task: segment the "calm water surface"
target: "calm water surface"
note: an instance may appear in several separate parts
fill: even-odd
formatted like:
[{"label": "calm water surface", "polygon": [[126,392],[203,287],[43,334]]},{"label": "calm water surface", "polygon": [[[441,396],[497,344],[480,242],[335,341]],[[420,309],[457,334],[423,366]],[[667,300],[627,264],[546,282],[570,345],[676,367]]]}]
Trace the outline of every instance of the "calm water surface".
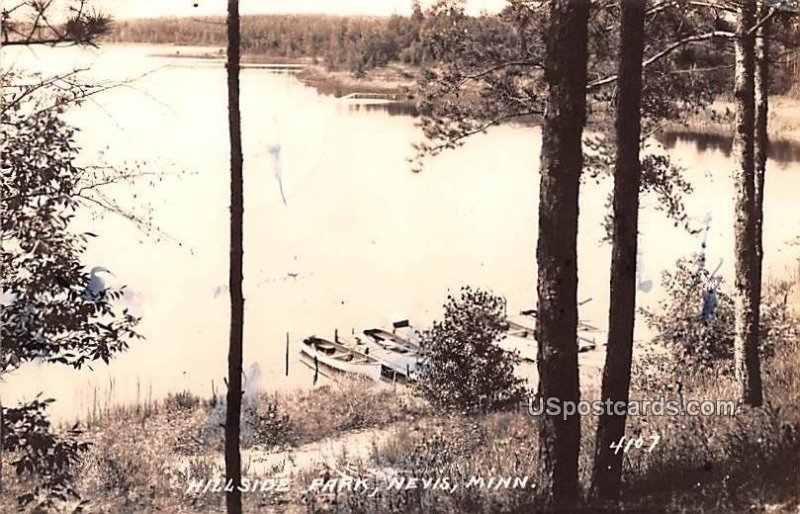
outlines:
[{"label": "calm water surface", "polygon": [[[507,297],[511,308],[528,308],[535,304],[535,253],[540,131],[536,127],[500,126],[470,140],[464,147],[435,158],[420,175],[410,172],[411,144],[421,138],[414,118],[401,111],[362,106],[320,95],[288,74],[261,69],[242,70],[242,115],[245,158],[245,369],[257,362],[261,372],[259,385],[270,390],[311,386],[311,374],[296,358],[298,343],[309,334],[332,336],[335,327],[344,333],[386,323],[401,315],[423,328],[439,315],[446,294],[466,284],[489,288]],[[85,257],[87,267],[101,265],[113,270],[112,284],[128,286],[127,305],[144,318],[139,329],[145,337],[110,365],[80,372],[53,366],[29,365],[12,374],[3,385],[3,401],[26,398],[40,391],[57,398],[56,414],[69,417],[87,412],[97,394],[121,402],[187,388],[208,396],[213,379],[219,389],[226,371],[228,307],[227,285],[229,183],[225,70],[220,65],[148,56],[165,50],[142,46],[110,46],[100,50],[46,49],[3,55],[4,62],[48,73],[90,63],[92,76],[106,80],[137,79],[126,86],[109,90],[69,113],[69,120],[82,129],[78,137],[85,163],[95,163],[99,152],[109,164],[144,162],[144,170],[168,173],[159,181],[109,187],[104,193],[152,218],[159,231],[149,236],[120,216],[85,212],[76,227],[98,233]],[[708,252],[710,266],[722,262],[722,273],[730,282],[733,268],[731,163],[723,145],[698,146],[696,139],[676,137],[666,141],[667,152],[684,166],[696,193],[685,201],[690,215],[699,226],[709,219]],[[800,164],[797,153],[782,153],[770,164],[766,187],[765,263],[767,275],[779,275],[798,258],[799,248],[789,244],[800,228]],[[581,308],[581,318],[606,326],[610,246],[600,241],[610,183],[589,182],[581,190],[579,298],[592,300]],[[644,197],[641,232],[641,282],[652,281],[652,290],[639,294],[639,305],[653,305],[661,295],[659,275],[678,258],[700,250],[702,238],[675,227],[659,210],[656,198]],[[285,333],[291,337],[290,375],[284,378]],[[640,322],[637,337],[647,338],[647,330]],[[276,174],[281,176],[284,201]]]}]

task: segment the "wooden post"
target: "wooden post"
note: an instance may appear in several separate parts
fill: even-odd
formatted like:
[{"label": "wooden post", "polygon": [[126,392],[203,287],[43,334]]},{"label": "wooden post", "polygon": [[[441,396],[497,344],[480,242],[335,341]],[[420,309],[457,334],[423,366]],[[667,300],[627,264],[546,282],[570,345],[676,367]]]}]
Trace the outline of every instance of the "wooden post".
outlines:
[{"label": "wooden post", "polygon": [[285,361],[285,376],[287,376],[288,378],[289,372],[289,334],[287,331],[286,336],[286,340]]},{"label": "wooden post", "polygon": [[334,342],[338,343],[339,342],[338,333],[338,328],[336,328],[335,331],[334,338]]},{"label": "wooden post", "polygon": [[314,366],[315,372],[314,374],[313,385],[316,385],[318,380],[319,372],[319,368],[318,359],[316,355],[314,357]]}]

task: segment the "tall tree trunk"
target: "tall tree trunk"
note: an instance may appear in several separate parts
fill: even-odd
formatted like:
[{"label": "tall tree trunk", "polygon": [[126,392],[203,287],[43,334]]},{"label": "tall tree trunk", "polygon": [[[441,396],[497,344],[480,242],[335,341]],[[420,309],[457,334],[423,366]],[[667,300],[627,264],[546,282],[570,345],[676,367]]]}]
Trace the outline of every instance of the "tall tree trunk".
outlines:
[{"label": "tall tree trunk", "polygon": [[758,257],[756,249],[756,229],[755,194],[754,136],[755,114],[754,89],[755,75],[754,35],[751,30],[755,23],[755,2],[746,1],[737,3],[737,36],[735,42],[735,74],[734,95],[736,106],[736,123],[733,141],[733,159],[736,167],[734,176],[736,188],[735,223],[735,325],[734,358],[735,373],[740,385],[741,400],[748,405],[759,406],[762,402],[762,392],[759,356],[759,304],[758,289],[755,284],[757,277],[756,272]]},{"label": "tall tree trunk", "polygon": [[5,441],[4,422],[4,412],[2,402],[0,398],[0,493],[3,493],[3,464]]},{"label": "tall tree trunk", "polygon": [[[582,166],[582,132],[586,117],[587,28],[590,2],[586,0],[553,0],[550,4],[550,17],[546,35],[545,80],[548,92],[542,140],[537,256],[538,274],[538,316],[537,329],[538,349],[539,393],[543,399],[557,398],[562,402],[576,402],[580,399],[577,353],[577,248],[579,178]],[[578,455],[580,443],[580,419],[578,415],[568,416],[566,421],[559,416],[544,415],[540,421],[540,493],[546,505],[567,507],[576,500],[578,493]]]},{"label": "tall tree trunk", "polygon": [[[639,0],[622,0],[621,29],[615,126],[616,136],[616,157],[614,173],[612,256],[610,286],[609,329],[602,385],[602,401],[627,402],[629,398],[635,312],[639,195],[641,178],[640,159],[642,69],[644,39],[645,3]],[[627,414],[619,415],[607,412],[600,416],[597,432],[591,495],[593,499],[601,501],[616,501],[620,496],[623,454],[612,450],[611,445],[623,438]]]},{"label": "tall tree trunk", "polygon": [[[755,183],[756,245],[757,259],[754,286],[756,290],[755,294],[760,303],[762,283],[763,247],[763,214],[764,192],[768,146],[768,116],[769,74],[769,42],[771,21],[766,21],[761,25],[756,34],[755,51],[756,66],[755,73],[755,146],[754,150],[755,168]],[[762,19],[769,15],[769,8],[765,6],[763,1],[759,1],[759,17]]]},{"label": "tall tree trunk", "polygon": [[225,431],[225,463],[228,488],[226,495],[227,513],[242,513],[241,491],[239,489],[241,482],[240,426],[242,394],[242,370],[244,301],[242,289],[243,270],[243,162],[241,136],[239,71],[240,67],[240,28],[238,0],[229,0],[227,24],[228,37],[227,60],[228,106],[228,118],[230,145],[230,191],[231,197],[230,220],[230,260],[229,267],[230,315],[230,332],[228,362],[228,383]]}]

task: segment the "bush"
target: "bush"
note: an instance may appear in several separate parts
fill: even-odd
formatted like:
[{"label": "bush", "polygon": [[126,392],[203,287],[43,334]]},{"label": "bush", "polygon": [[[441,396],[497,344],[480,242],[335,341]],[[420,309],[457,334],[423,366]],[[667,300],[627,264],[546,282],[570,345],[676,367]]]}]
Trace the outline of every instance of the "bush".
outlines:
[{"label": "bush", "polygon": [[245,403],[243,416],[246,429],[245,433],[249,436],[246,446],[256,444],[268,448],[291,442],[293,435],[293,426],[288,414],[283,413],[276,402],[267,401],[263,406],[256,405],[252,402]]},{"label": "bush", "polygon": [[724,291],[722,278],[706,269],[704,256],[698,255],[693,258],[678,260],[674,272],[665,271],[662,276],[662,285],[666,291],[666,298],[660,302],[656,311],[643,310],[647,325],[656,331],[654,342],[663,344],[670,349],[680,361],[685,362],[691,367],[709,367],[716,361],[732,359],[732,354],[734,331],[734,304],[732,298]]},{"label": "bush", "polygon": [[423,364],[419,379],[415,384],[419,392],[435,406],[443,409],[470,412],[502,409],[518,405],[527,392],[523,385],[524,381],[514,376],[514,368],[520,361],[519,354],[506,352],[496,344],[504,335],[506,328],[504,300],[487,292],[464,287],[458,299],[449,294],[445,306],[444,321],[434,323],[432,328],[421,334]]},{"label": "bush", "polygon": [[177,413],[182,411],[193,410],[201,404],[201,399],[188,390],[184,390],[176,393],[168,393],[168,394],[164,401],[164,409],[168,412],[173,412]]}]

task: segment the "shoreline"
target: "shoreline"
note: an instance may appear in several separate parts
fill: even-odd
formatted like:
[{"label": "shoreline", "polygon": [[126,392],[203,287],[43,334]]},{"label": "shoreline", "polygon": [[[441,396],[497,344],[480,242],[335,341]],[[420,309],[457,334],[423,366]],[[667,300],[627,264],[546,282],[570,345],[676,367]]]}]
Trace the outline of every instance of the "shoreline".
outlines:
[{"label": "shoreline", "polygon": [[[413,66],[395,63],[365,71],[363,77],[357,77],[350,71],[328,70],[317,58],[305,57],[293,58],[253,53],[243,53],[240,61],[246,67],[261,67],[292,72],[301,83],[314,88],[321,94],[333,96],[339,98],[352,94],[374,94],[391,96],[394,101],[411,105],[415,100],[413,90],[417,83],[419,68]],[[792,145],[800,143],[800,98],[783,95],[772,95],[770,99],[770,137],[775,143]],[[719,121],[704,114],[699,114],[684,121],[667,123],[661,131],[679,134],[703,134],[719,137],[732,137],[732,121]],[[203,51],[198,51],[200,47],[169,46],[175,51],[149,54],[155,57],[224,61],[226,51],[220,47],[208,47]],[[718,99],[707,109],[716,113],[731,112],[732,103],[728,100]],[[605,122],[605,110],[600,109],[597,116],[590,116],[587,126]],[[521,121],[526,124],[538,124],[539,119]],[[183,47],[189,52],[182,52]]]},{"label": "shoreline", "polygon": [[[364,77],[355,77],[352,72],[328,70],[317,58],[305,57],[297,58],[275,57],[262,54],[242,53],[241,62],[246,67],[265,67],[293,71],[298,80],[304,84],[315,88],[319,93],[339,98],[352,94],[378,94],[396,97],[395,101],[412,103],[414,99],[411,89],[415,86],[417,78],[417,69],[410,66],[393,63],[386,66],[365,71]],[[223,61],[225,57],[224,49],[211,47],[206,51],[198,52],[196,47],[189,47],[190,52],[181,52],[181,47],[172,47],[176,51],[149,54],[154,57]]]}]

